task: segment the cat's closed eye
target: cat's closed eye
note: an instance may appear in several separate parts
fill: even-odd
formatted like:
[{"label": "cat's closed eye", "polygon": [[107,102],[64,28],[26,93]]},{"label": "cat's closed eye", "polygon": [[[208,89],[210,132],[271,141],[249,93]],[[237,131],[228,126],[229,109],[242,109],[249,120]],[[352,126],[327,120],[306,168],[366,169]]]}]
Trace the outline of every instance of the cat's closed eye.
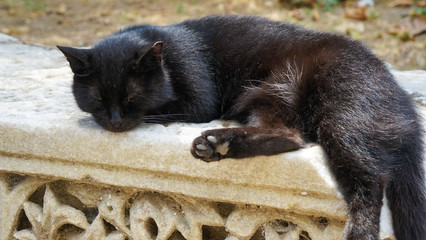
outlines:
[{"label": "cat's closed eye", "polygon": [[127,105],[131,102],[134,101],[134,97],[130,96],[132,97],[127,97],[123,100],[123,104],[126,105]]},{"label": "cat's closed eye", "polygon": [[89,71],[87,71],[83,70],[83,71],[76,73],[74,73],[75,76],[79,78],[86,78],[90,76],[91,75]]},{"label": "cat's closed eye", "polygon": [[129,93],[127,97],[123,99],[123,105],[127,106],[128,105],[134,103],[136,103],[139,95],[141,94],[139,94],[134,92],[130,92],[132,93]]}]

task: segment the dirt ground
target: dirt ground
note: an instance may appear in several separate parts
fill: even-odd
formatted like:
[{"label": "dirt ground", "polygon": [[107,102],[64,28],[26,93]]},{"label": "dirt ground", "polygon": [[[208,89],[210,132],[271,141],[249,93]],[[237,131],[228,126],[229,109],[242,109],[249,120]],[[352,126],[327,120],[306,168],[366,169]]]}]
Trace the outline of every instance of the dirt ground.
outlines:
[{"label": "dirt ground", "polygon": [[271,19],[292,22],[314,29],[338,32],[349,35],[356,39],[364,41],[382,59],[392,64],[398,69],[426,69],[426,34],[421,34],[415,37],[400,35],[393,35],[389,33],[400,23],[401,19],[412,11],[413,5],[406,7],[390,7],[394,1],[376,0],[376,6],[367,8],[367,20],[358,20],[345,17],[345,8],[341,3],[331,11],[326,11],[324,7],[293,6],[288,4],[283,4],[276,0],[210,0],[206,1],[192,0],[123,0],[119,1],[107,0],[75,0],[71,1],[53,0],[0,0],[0,32],[16,37],[26,43],[45,45],[52,48],[56,45],[88,46],[94,43],[100,38],[127,26],[138,24],[150,24],[163,25],[210,14],[245,14],[265,16]]}]

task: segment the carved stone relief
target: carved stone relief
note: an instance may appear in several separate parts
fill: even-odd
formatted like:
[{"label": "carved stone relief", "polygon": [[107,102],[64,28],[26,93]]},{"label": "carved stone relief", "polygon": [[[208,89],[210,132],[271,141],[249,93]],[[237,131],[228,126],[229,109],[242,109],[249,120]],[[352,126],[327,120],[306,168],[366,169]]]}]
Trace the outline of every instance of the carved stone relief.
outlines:
[{"label": "carved stone relief", "polygon": [[188,239],[192,240],[211,239],[242,240],[246,239],[261,240],[274,240],[278,239],[297,240],[324,239],[325,236],[335,236],[339,239],[343,224],[321,217],[317,218],[298,215],[280,210],[243,204],[218,202],[202,199],[197,199],[171,193],[160,193],[151,191],[117,188],[109,186],[78,183],[5,173],[0,173],[1,233],[2,239],[34,240],[38,239],[109,240],[169,240]]}]

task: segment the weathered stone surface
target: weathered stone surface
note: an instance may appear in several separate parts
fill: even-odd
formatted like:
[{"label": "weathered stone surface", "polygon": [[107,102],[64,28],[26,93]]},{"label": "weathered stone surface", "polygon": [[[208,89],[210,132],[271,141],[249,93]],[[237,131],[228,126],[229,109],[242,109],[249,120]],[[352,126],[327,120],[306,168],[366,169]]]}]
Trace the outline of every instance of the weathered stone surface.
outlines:
[{"label": "weathered stone surface", "polygon": [[[248,239],[258,233],[265,239],[297,239],[305,233],[313,239],[339,239],[346,216],[346,207],[326,166],[323,152],[319,146],[313,145],[304,149],[271,157],[259,157],[241,160],[228,159],[218,162],[205,163],[192,157],[189,151],[192,140],[204,130],[219,127],[233,127],[236,123],[216,121],[205,124],[142,124],[134,130],[123,133],[108,132],[97,126],[89,115],[80,111],[76,105],[71,92],[72,76],[67,63],[58,51],[37,46],[25,45],[14,39],[0,34],[0,176],[0,239],[35,239],[43,236],[52,239],[77,236],[81,239],[155,239],[178,239],[176,231],[186,239],[201,239],[202,235],[211,234],[228,239]],[[426,71],[411,72],[394,72],[399,81],[410,88],[410,83],[426,79]],[[382,217],[382,238],[392,235],[387,212]],[[426,95],[423,87],[414,86],[413,91],[418,95]],[[92,208],[97,210],[91,215],[86,212]],[[69,225],[75,226],[72,230],[62,228]]]},{"label": "weathered stone surface", "polygon": [[420,103],[424,106],[426,105],[426,75],[424,70],[402,71],[397,71],[393,69],[391,69],[392,72],[398,81],[398,82],[416,101]]}]

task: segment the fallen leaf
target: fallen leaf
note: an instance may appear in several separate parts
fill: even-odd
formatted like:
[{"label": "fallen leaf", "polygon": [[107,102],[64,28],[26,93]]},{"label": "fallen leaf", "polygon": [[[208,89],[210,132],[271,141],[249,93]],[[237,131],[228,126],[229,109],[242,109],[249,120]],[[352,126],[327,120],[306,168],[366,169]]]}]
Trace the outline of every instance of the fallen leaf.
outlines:
[{"label": "fallen leaf", "polygon": [[349,7],[345,8],[345,17],[347,18],[361,20],[367,20],[367,8],[365,7]]},{"label": "fallen leaf", "polygon": [[365,24],[361,22],[355,22],[343,21],[342,23],[336,26],[336,30],[339,32],[349,35],[350,35],[351,32],[356,32],[361,33],[361,34],[365,32]]},{"label": "fallen leaf", "polygon": [[67,5],[65,3],[61,3],[55,10],[56,13],[60,15],[64,15],[67,11]]},{"label": "fallen leaf", "polygon": [[413,1],[411,0],[396,0],[388,4],[388,7],[408,7],[413,5]]},{"label": "fallen leaf", "polygon": [[417,1],[416,4],[417,7],[426,7],[426,0],[422,0],[424,1]]},{"label": "fallen leaf", "polygon": [[97,14],[97,15],[102,17],[109,16],[112,14],[112,9],[110,8],[104,8],[100,10]]},{"label": "fallen leaf", "polygon": [[306,14],[304,10],[299,8],[299,9],[292,10],[290,13],[290,16],[298,20],[302,20],[306,18]]},{"label": "fallen leaf", "polygon": [[426,32],[426,17],[421,16],[417,16],[411,17],[409,16],[402,19],[399,24],[389,29],[388,28],[388,33],[394,35],[401,36],[402,40],[406,40],[407,35],[409,39],[413,40],[415,36],[419,35],[425,32]]},{"label": "fallen leaf", "polygon": [[317,21],[320,20],[320,16],[319,12],[317,8],[316,7],[313,11],[312,18],[313,21]]},{"label": "fallen leaf", "polygon": [[424,32],[426,32],[426,17],[424,16],[417,16],[413,17],[407,17],[403,19],[402,18],[401,24],[402,24],[407,28],[409,29],[410,33],[414,35],[414,36],[422,34]]},{"label": "fallen leaf", "polygon": [[12,8],[8,8],[10,9],[7,9],[7,13],[11,16],[17,16],[18,15],[16,9]]}]

